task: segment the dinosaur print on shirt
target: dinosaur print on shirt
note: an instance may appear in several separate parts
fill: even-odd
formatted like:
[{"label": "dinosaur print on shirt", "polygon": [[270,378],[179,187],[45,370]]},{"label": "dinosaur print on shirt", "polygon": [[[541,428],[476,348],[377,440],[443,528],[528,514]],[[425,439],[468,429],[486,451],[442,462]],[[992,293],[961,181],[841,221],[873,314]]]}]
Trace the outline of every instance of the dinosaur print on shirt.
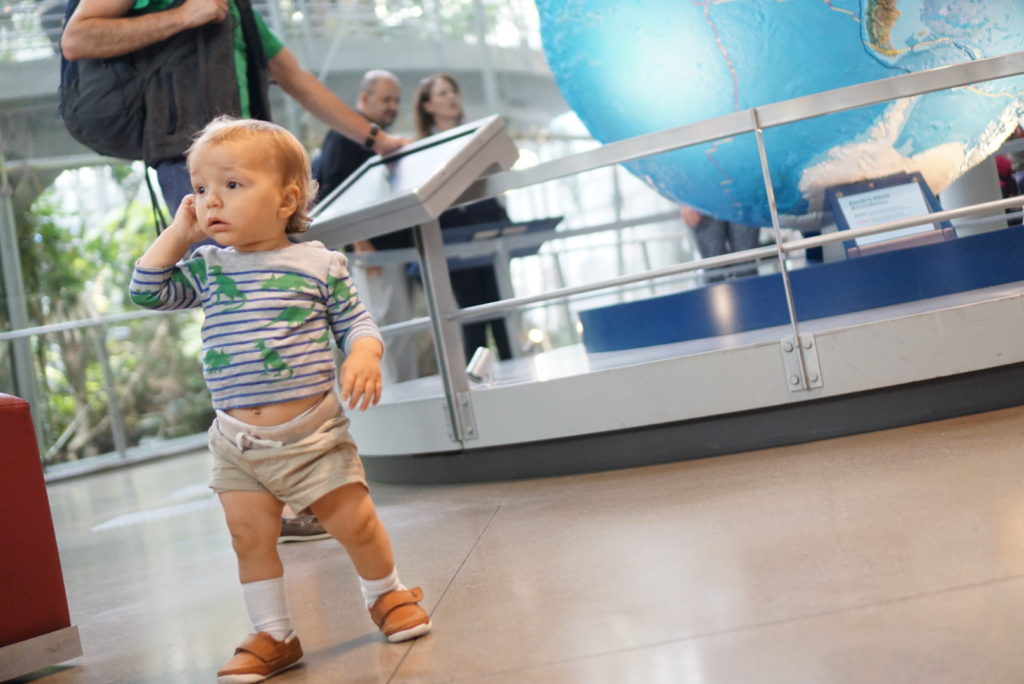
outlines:
[{"label": "dinosaur print on shirt", "polygon": [[[188,270],[195,278],[202,288],[206,286],[207,278],[206,261],[199,259],[189,261],[185,264]],[[172,276],[172,281],[183,282],[188,282],[183,272],[177,271]]]},{"label": "dinosaur print on shirt", "polygon": [[263,327],[269,327],[275,323],[282,322],[287,323],[289,327],[296,327],[304,323],[310,314],[315,312],[315,308],[306,308],[295,306],[288,306],[281,310],[276,317]]},{"label": "dinosaur print on shirt", "polygon": [[212,305],[223,301],[234,302],[234,305],[227,307],[227,311],[237,310],[243,307],[247,300],[246,294],[241,290],[236,282],[231,277],[224,275],[221,266],[214,266],[210,268],[210,274],[213,278],[213,286],[211,289],[213,293]]},{"label": "dinosaur print on shirt", "polygon": [[313,240],[263,252],[244,252],[212,245],[199,246],[189,257],[171,267],[134,269],[130,292],[133,301],[150,309],[202,309],[202,371],[215,409],[222,410],[247,406],[274,404],[329,392],[337,382],[336,346],[346,354],[354,340],[368,336],[380,340],[380,334],[352,284],[345,256]]},{"label": "dinosaur print on shirt", "polygon": [[289,273],[288,274],[276,275],[264,280],[261,286],[261,290],[281,290],[297,292],[310,291],[317,291],[316,285],[300,275]]},{"label": "dinosaur print on shirt", "polygon": [[[278,352],[268,346],[265,340],[256,340],[255,345],[260,352],[263,368],[263,374],[270,374],[279,376],[272,381],[278,381],[288,379],[294,374],[294,370],[286,363]],[[288,373],[283,377],[279,377],[283,373]]]},{"label": "dinosaur print on shirt", "polygon": [[206,353],[203,359],[203,363],[206,370],[214,372],[230,366],[232,358],[232,355],[215,348],[211,348]]},{"label": "dinosaur print on shirt", "polygon": [[328,288],[331,295],[340,300],[348,300],[351,296],[351,291],[348,285],[343,278],[338,278],[330,275],[327,279]]}]

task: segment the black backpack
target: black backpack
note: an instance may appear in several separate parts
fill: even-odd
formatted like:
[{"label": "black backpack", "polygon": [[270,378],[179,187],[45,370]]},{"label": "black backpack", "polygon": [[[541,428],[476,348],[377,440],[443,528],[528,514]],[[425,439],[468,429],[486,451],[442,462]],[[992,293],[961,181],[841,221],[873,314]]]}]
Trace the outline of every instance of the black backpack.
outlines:
[{"label": "black backpack", "polygon": [[[134,160],[143,158],[143,137],[145,117],[144,102],[145,83],[160,63],[142,59],[141,51],[110,58],[69,61],[61,54],[60,65],[59,112],[69,133],[78,141],[100,154],[114,157]],[[65,10],[63,27],[79,5],[79,0],[69,0]]]},{"label": "black backpack", "polygon": [[[218,114],[239,115],[238,90],[224,85],[235,81],[232,36],[229,20],[181,32],[171,37],[122,56],[100,59],[82,59],[70,62],[61,55],[61,80],[59,92],[59,111],[70,134],[81,143],[100,154],[131,160],[144,160],[149,164],[182,156],[195,133]],[[243,33],[249,53],[249,88],[254,117],[270,118],[266,92],[266,64],[251,7],[246,0],[235,0],[241,13]],[[79,0],[69,0],[64,15],[65,24],[79,4]],[[184,0],[176,0],[169,8],[179,5]]]}]

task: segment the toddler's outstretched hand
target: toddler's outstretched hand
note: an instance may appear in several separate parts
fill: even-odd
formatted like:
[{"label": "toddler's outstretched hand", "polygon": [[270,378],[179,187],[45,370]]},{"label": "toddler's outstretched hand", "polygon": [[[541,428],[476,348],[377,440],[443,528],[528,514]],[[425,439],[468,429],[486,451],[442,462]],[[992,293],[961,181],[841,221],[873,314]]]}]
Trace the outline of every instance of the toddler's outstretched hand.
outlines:
[{"label": "toddler's outstretched hand", "polygon": [[371,405],[376,405],[380,400],[382,389],[380,363],[382,348],[379,341],[371,337],[364,337],[353,341],[348,355],[341,367],[341,398],[343,404],[347,402],[348,408],[353,409],[357,407],[361,410],[365,410]]}]

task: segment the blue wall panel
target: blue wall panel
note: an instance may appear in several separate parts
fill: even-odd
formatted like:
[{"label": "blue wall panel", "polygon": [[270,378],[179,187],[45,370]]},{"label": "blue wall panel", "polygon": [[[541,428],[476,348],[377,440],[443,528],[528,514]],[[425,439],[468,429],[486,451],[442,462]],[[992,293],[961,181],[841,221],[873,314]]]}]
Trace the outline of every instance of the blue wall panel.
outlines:
[{"label": "blue wall panel", "polygon": [[[1020,226],[942,242],[811,266],[790,273],[798,319],[805,321],[1024,280],[1024,228]],[[730,280],[679,293],[592,309],[580,313],[585,348],[592,353],[651,346],[788,324],[789,320],[780,274],[775,274]]]}]

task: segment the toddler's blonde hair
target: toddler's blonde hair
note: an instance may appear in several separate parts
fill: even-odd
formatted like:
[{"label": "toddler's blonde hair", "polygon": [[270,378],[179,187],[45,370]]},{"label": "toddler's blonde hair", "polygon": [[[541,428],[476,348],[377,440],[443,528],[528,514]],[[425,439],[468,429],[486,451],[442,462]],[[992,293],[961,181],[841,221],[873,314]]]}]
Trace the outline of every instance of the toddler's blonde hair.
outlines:
[{"label": "toddler's blonde hair", "polygon": [[225,115],[213,119],[204,129],[199,132],[186,152],[186,158],[203,147],[229,142],[250,142],[264,150],[268,160],[279,172],[283,187],[294,183],[299,189],[298,207],[287,222],[286,233],[292,234],[307,231],[311,220],[308,211],[317,191],[317,182],[312,178],[310,159],[303,146],[294,135],[282,127],[266,121],[250,119],[240,119]]}]

